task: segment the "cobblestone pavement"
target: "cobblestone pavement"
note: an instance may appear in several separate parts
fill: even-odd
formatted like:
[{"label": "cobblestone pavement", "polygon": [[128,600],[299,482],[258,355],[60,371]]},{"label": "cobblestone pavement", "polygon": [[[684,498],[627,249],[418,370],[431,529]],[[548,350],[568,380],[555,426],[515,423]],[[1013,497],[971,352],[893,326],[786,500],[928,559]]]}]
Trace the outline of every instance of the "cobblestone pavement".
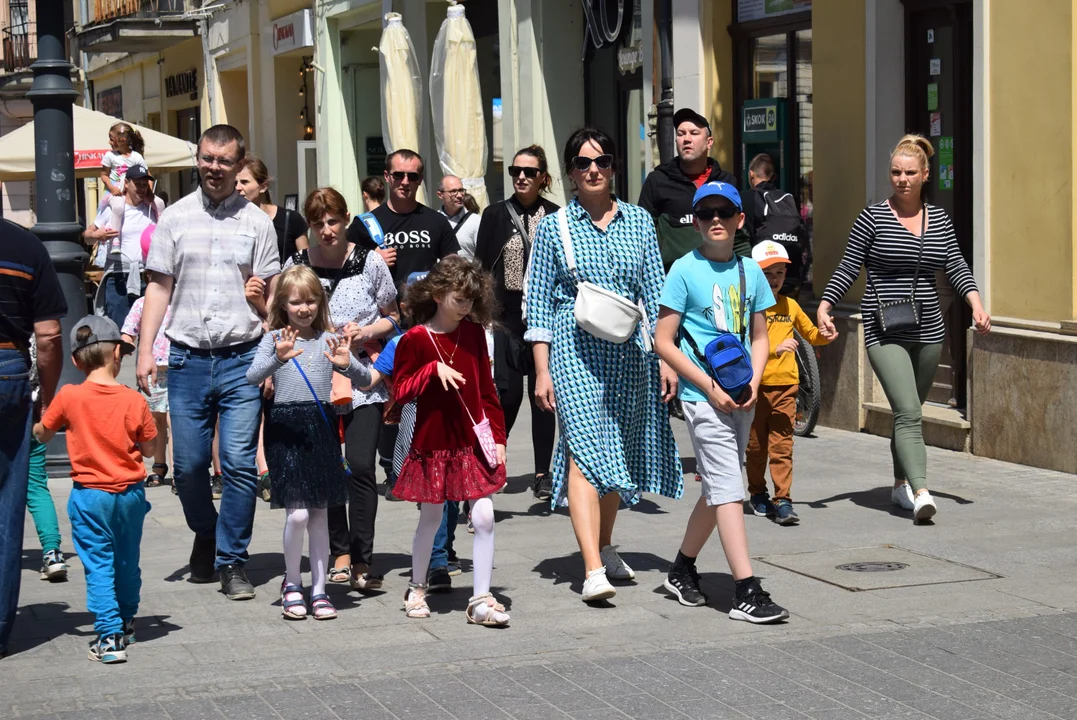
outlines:
[{"label": "cobblestone pavement", "polygon": [[[230,603],[211,586],[186,583],[191,537],[175,497],[165,488],[151,490],[142,558],[143,588],[138,637],[126,665],[102,666],[85,659],[92,628],[80,563],[72,556],[70,581],[53,585],[37,579],[39,552],[29,518],[19,619],[9,658],[0,662],[0,717],[127,718],[456,718],[470,720],[489,718],[874,718],[1077,718],[1077,537],[1073,477],[930,449],[930,475],[940,511],[933,526],[913,526],[908,515],[890,505],[887,440],[826,429],[796,444],[794,496],[802,524],[789,529],[755,517],[747,518],[755,572],[792,617],[782,626],[754,626],[727,619],[733,585],[715,536],[698,561],[710,606],[685,609],[660,588],[699,486],[686,474],[686,498],[679,501],[650,496],[619,517],[615,540],[638,575],[607,607],[588,607],[578,600],[584,571],[567,516],[533,500],[527,486],[530,463],[526,409],[510,449],[510,487],[495,499],[498,535],[494,590],[512,610],[512,628],[495,630],[466,625],[463,613],[470,591],[470,538],[460,526],[456,546],[466,565],[451,594],[431,597],[432,619],[408,621],[400,610],[416,513],[409,503],[381,503],[376,560],[387,581],[384,593],[365,596],[330,586],[341,618],[328,623],[282,621],[276,592],[284,569],[280,546],[283,516],[260,503],[248,568],[259,595],[253,602]],[[835,564],[899,560],[910,567],[886,573],[849,573]],[[64,511],[70,481],[50,481],[60,514],[66,552],[72,549]],[[683,424],[674,422],[688,471],[693,466]]]}]

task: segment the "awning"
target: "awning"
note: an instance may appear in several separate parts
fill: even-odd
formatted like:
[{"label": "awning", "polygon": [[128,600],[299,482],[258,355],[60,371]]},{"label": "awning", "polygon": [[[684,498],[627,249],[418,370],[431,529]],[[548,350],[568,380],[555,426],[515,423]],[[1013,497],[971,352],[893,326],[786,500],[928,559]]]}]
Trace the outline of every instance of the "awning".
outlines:
[{"label": "awning", "polygon": [[156,19],[132,18],[122,18],[86,27],[76,34],[80,50],[92,53],[152,53],[162,51],[191,38],[199,36],[199,21],[178,16],[163,15]]},{"label": "awning", "polygon": [[[115,117],[74,105],[73,110],[75,161],[75,174],[77,178],[99,177],[103,155],[109,150],[108,139],[109,128],[119,120]],[[195,144],[131,123],[141,134],[145,142],[144,156],[151,172],[169,172],[195,167],[197,148]],[[29,180],[35,177],[35,139],[34,122],[30,123],[0,138],[0,181]]]}]

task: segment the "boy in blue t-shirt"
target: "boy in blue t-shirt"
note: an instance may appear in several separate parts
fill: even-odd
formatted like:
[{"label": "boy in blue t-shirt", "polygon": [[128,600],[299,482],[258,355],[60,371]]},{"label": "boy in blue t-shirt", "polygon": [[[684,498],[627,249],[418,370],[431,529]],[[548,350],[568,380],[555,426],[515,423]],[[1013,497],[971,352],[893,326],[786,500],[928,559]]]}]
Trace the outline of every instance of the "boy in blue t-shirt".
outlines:
[{"label": "boy in blue t-shirt", "polygon": [[[708,599],[700,590],[695,560],[718,523],[719,536],[736,586],[736,598],[729,617],[756,623],[776,622],[787,618],[789,612],[772,602],[752,573],[743,512],[744,489],[741,468],[749,437],[760,380],[769,357],[769,339],[764,311],[775,303],[768,283],[757,263],[734,255],[734,235],[744,222],[741,198],[734,185],[713,181],[700,186],[693,199],[694,225],[704,239],[702,246],[674,262],[664,284],[655,336],[655,351],[681,377],[679,391],[702,482],[702,495],[692,512],[679,552],[663,586],[685,606],[702,606]],[[734,399],[721,388],[684,338],[687,333],[700,351],[725,331],[744,336],[744,344],[752,359],[753,376],[749,387]],[[740,264],[745,274],[742,295]]]}]

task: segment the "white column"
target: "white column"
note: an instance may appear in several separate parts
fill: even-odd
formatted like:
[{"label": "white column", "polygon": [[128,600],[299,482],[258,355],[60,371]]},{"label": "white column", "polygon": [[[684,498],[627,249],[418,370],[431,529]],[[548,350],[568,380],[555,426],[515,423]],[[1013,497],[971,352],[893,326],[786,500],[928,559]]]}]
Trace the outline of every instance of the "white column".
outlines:
[{"label": "white column", "polygon": [[904,11],[901,0],[865,0],[865,118],[866,140],[865,184],[866,192],[865,205],[889,196],[890,188],[888,173],[890,152],[904,132],[905,105]]},{"label": "white column", "polygon": [[990,73],[990,0],[977,0],[973,5],[973,219],[973,270],[985,309],[991,311],[991,299],[990,246],[991,242],[990,221],[991,196],[990,185],[990,156],[988,142],[990,123],[989,81]]},{"label": "white column", "polygon": [[710,0],[672,0],[672,36],[674,99],[675,109],[689,107],[705,115],[709,106],[704,96],[705,66],[703,59],[703,42],[701,28],[700,2],[706,2]]}]

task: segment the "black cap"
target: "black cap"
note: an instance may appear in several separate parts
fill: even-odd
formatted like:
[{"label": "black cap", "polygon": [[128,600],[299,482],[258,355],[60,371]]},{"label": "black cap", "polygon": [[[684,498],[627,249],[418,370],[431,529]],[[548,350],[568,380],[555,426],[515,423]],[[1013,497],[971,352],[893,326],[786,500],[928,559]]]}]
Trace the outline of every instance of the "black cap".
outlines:
[{"label": "black cap", "polygon": [[709,133],[711,129],[710,125],[706,118],[690,108],[683,108],[675,112],[673,119],[674,123],[674,128],[678,127],[682,122],[689,121],[701,128],[705,128]]},{"label": "black cap", "polygon": [[126,179],[130,180],[147,179],[151,181],[154,180],[153,176],[149,174],[148,170],[144,165],[136,164],[128,169],[125,175]]}]

